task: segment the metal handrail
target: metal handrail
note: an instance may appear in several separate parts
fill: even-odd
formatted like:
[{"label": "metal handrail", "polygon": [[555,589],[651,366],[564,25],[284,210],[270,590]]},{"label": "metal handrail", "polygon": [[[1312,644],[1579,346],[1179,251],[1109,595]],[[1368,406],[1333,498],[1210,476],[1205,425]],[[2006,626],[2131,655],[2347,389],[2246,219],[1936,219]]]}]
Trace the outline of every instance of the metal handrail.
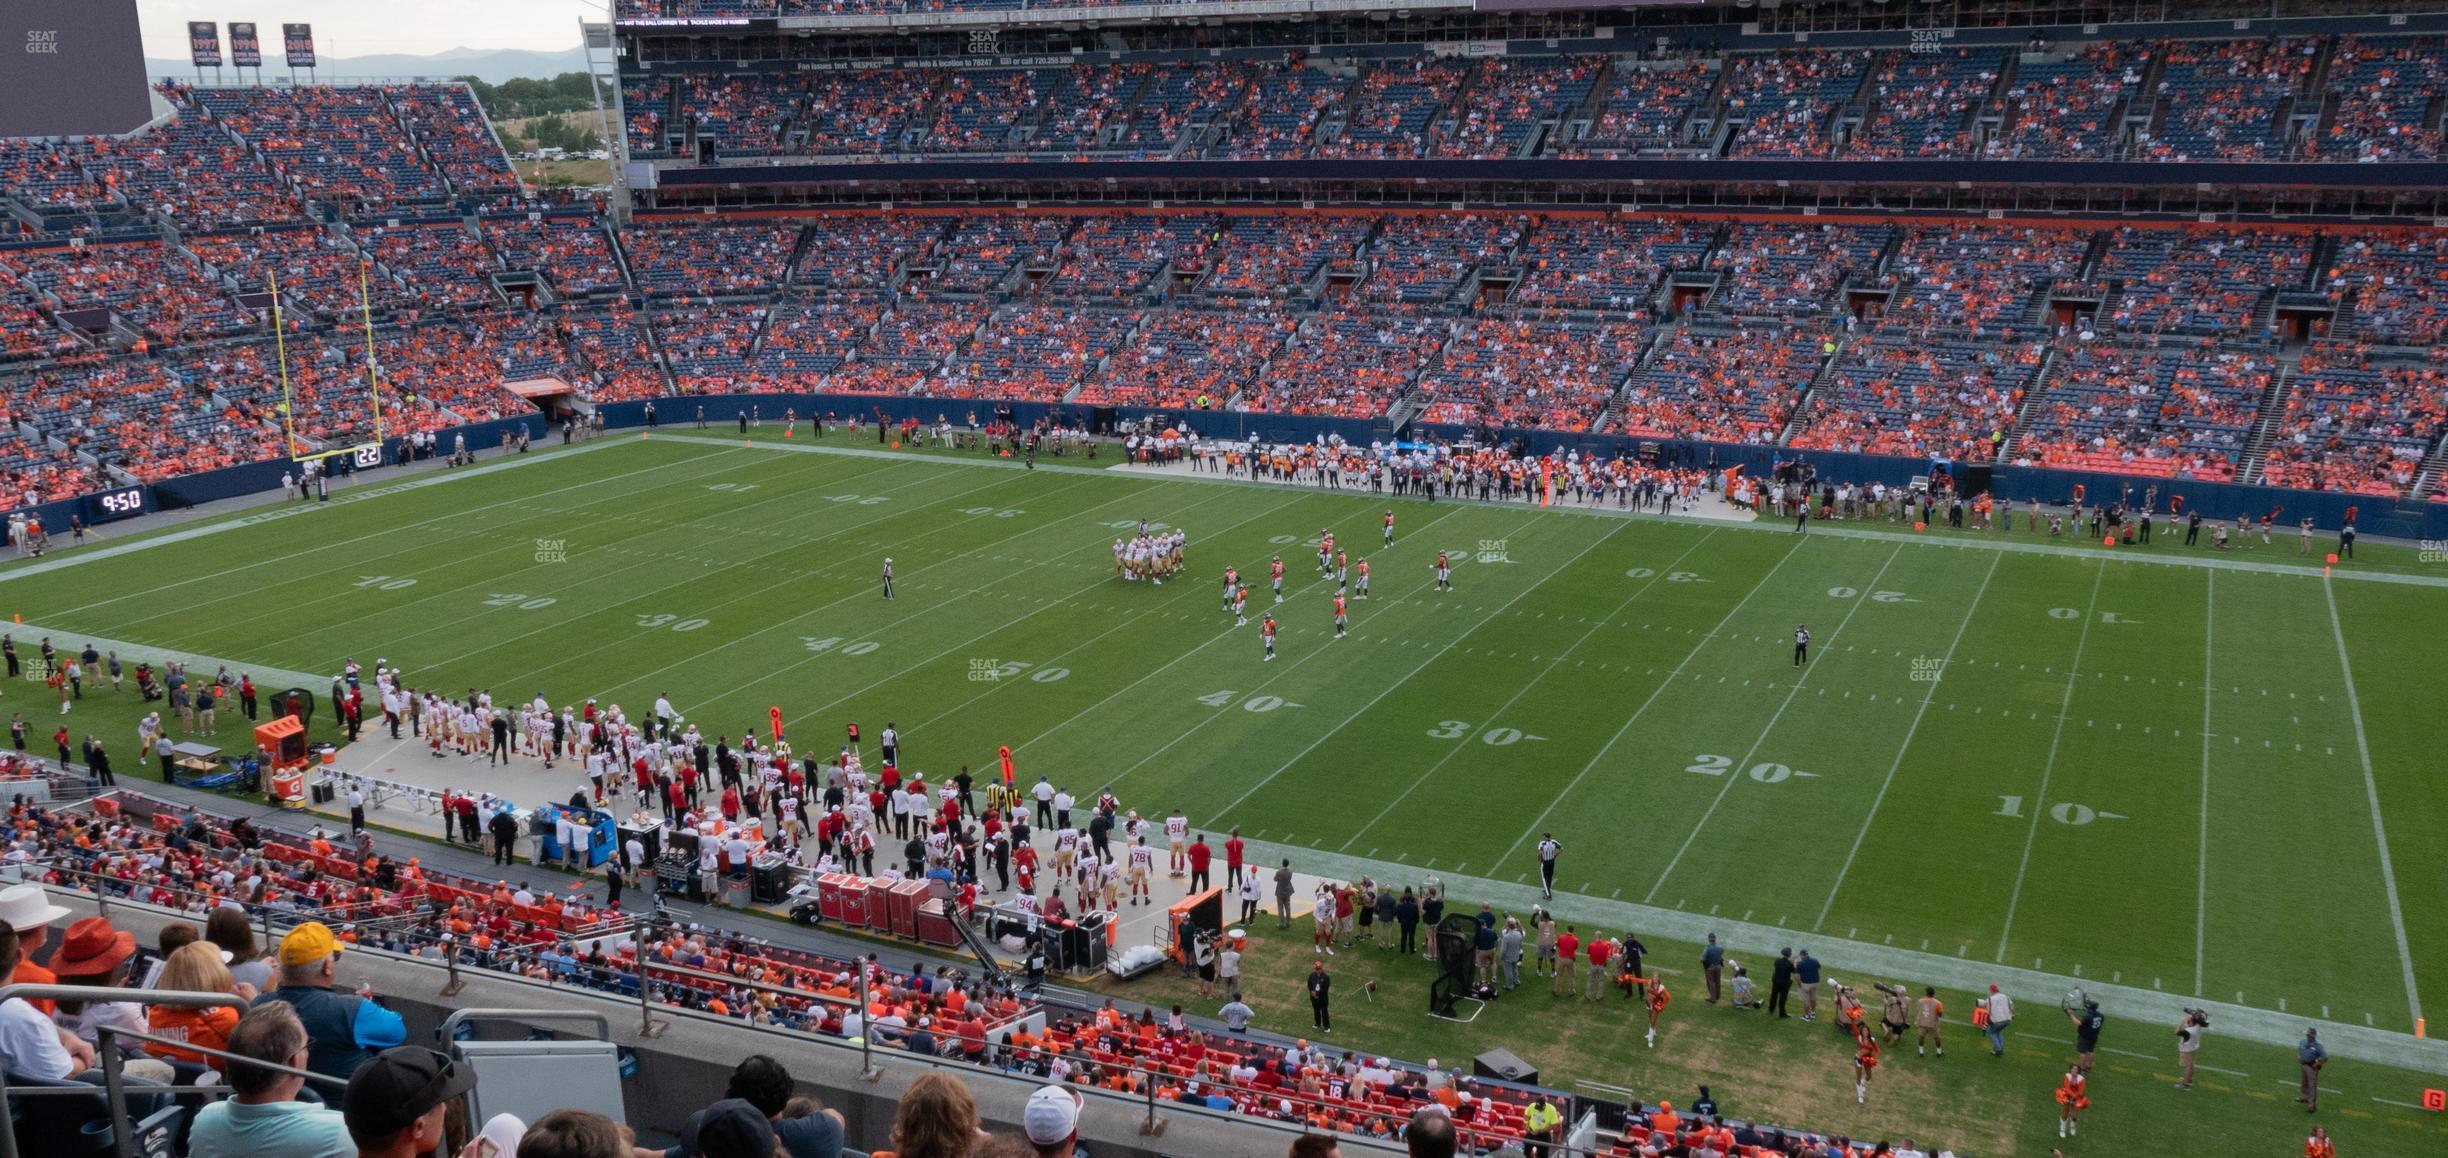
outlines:
[{"label": "metal handrail", "polygon": [[[26,984],[0,985],[0,1001],[16,998],[58,1001],[121,1001],[182,1007],[246,1007],[248,1003],[234,994],[193,991]],[[115,1126],[112,1136],[116,1158],[134,1158],[131,1131],[126,1128],[132,1121],[127,1112],[127,1093],[116,1036],[124,1035],[227,1058],[237,1056],[144,1033],[97,1026],[98,1063],[104,1074],[103,1091]],[[10,1096],[36,1096],[72,1093],[90,1096],[88,1091],[26,1088],[13,1091],[5,1080],[0,1080],[0,1120],[5,1120]],[[17,1158],[15,1131],[0,1131],[0,1158]]]}]

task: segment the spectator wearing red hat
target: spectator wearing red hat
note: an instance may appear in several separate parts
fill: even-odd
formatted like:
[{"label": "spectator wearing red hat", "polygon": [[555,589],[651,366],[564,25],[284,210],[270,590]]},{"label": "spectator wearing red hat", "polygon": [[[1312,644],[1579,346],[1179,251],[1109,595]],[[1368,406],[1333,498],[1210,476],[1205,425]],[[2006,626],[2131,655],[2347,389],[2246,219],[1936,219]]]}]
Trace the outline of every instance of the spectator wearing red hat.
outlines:
[{"label": "spectator wearing red hat", "polygon": [[[116,929],[106,917],[96,916],[81,919],[69,926],[50,966],[63,986],[114,988],[126,985],[126,965],[136,950],[134,934]],[[60,1028],[98,1051],[104,1047],[100,1030],[149,1032],[144,1008],[138,1003],[119,1001],[76,1001],[61,999],[55,1019]],[[145,1057],[143,1040],[120,1036],[113,1042],[123,1057],[124,1072],[149,1081],[169,1082],[175,1077],[167,1063]]]}]

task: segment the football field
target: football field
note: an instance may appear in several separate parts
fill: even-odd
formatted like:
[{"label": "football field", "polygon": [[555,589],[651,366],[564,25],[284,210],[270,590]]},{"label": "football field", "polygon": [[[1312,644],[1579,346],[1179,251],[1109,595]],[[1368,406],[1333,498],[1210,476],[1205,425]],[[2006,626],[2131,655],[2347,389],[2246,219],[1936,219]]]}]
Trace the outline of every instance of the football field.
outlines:
[{"label": "football field", "polygon": [[[615,703],[640,716],[660,691],[709,734],[757,731],[778,707],[800,752],[829,750],[848,722],[901,729],[906,763],[932,775],[989,768],[1009,744],[1022,774],[1242,833],[1333,872],[1366,865],[1395,879],[1534,884],[1539,833],[1562,841],[1561,911],[1687,938],[1701,928],[1783,930],[1831,963],[1874,949],[1952,985],[2004,968],[2411,1036],[2425,995],[2448,994],[2448,796],[2431,732],[2442,700],[2435,627],[2448,605],[2448,569],[2383,547],[2328,581],[2291,541],[2222,554],[2165,543],[2110,552],[2027,534],[1729,524],[1354,495],[1061,465],[776,445],[677,433],[593,444],[466,472],[367,482],[340,498],[135,535],[0,572],[9,610],[65,647],[92,637],[329,681],[347,657],[404,665],[414,686]],[[1190,576],[1159,586],[1114,578],[1110,544],[1143,519],[1187,530]],[[1373,588],[1338,641],[1314,549],[1321,527],[1373,567]],[[1235,628],[1218,595],[1228,563],[1252,578],[1251,625]],[[1271,554],[1286,560],[1286,599],[1270,603],[1263,577]],[[1279,658],[1263,659],[1256,617],[1280,619]],[[1438,551],[1455,560],[1453,591],[1433,589]],[[885,556],[898,572],[897,599],[879,592]],[[1397,541],[1380,545],[1380,514],[1394,506]],[[1793,656],[1798,624],[1812,634],[1807,664]]]}]

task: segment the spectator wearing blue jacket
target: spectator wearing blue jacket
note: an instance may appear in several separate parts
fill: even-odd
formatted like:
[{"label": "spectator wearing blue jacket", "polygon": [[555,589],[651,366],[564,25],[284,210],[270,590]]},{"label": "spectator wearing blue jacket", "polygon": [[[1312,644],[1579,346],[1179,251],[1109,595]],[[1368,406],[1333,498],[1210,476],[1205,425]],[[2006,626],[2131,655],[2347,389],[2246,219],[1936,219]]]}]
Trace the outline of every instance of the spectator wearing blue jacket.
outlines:
[{"label": "spectator wearing blue jacket", "polygon": [[[320,922],[308,922],[289,931],[279,945],[280,987],[259,997],[254,1004],[283,1003],[293,1006],[309,1037],[307,1070],[346,1081],[374,1053],[404,1043],[405,1027],[400,1015],[376,1003],[367,989],[352,995],[335,991],[336,965],[343,946],[329,928]],[[345,1110],[346,1092],[336,1086],[324,1089],[325,1102]]]}]

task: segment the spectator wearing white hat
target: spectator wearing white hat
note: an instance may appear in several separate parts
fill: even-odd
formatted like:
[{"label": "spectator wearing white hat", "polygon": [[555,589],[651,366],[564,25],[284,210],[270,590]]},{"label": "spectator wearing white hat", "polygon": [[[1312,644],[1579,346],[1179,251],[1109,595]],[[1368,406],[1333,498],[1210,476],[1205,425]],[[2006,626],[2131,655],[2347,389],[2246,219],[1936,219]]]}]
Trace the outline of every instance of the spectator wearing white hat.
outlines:
[{"label": "spectator wearing white hat", "polygon": [[1047,1085],[1030,1095],[1023,1112],[1023,1131],[1039,1158],[1071,1158],[1087,1153],[1077,1142],[1077,1125],[1082,1103],[1078,1093],[1062,1085]]},{"label": "spectator wearing white hat", "polygon": [[[0,891],[0,923],[14,930],[17,935],[21,956],[14,970],[6,978],[14,984],[57,985],[57,977],[52,971],[33,962],[33,957],[48,942],[50,926],[70,914],[70,910],[52,903],[43,887],[33,884],[18,884]],[[47,1018],[56,1008],[50,1000],[31,1000],[27,1004]]]}]

